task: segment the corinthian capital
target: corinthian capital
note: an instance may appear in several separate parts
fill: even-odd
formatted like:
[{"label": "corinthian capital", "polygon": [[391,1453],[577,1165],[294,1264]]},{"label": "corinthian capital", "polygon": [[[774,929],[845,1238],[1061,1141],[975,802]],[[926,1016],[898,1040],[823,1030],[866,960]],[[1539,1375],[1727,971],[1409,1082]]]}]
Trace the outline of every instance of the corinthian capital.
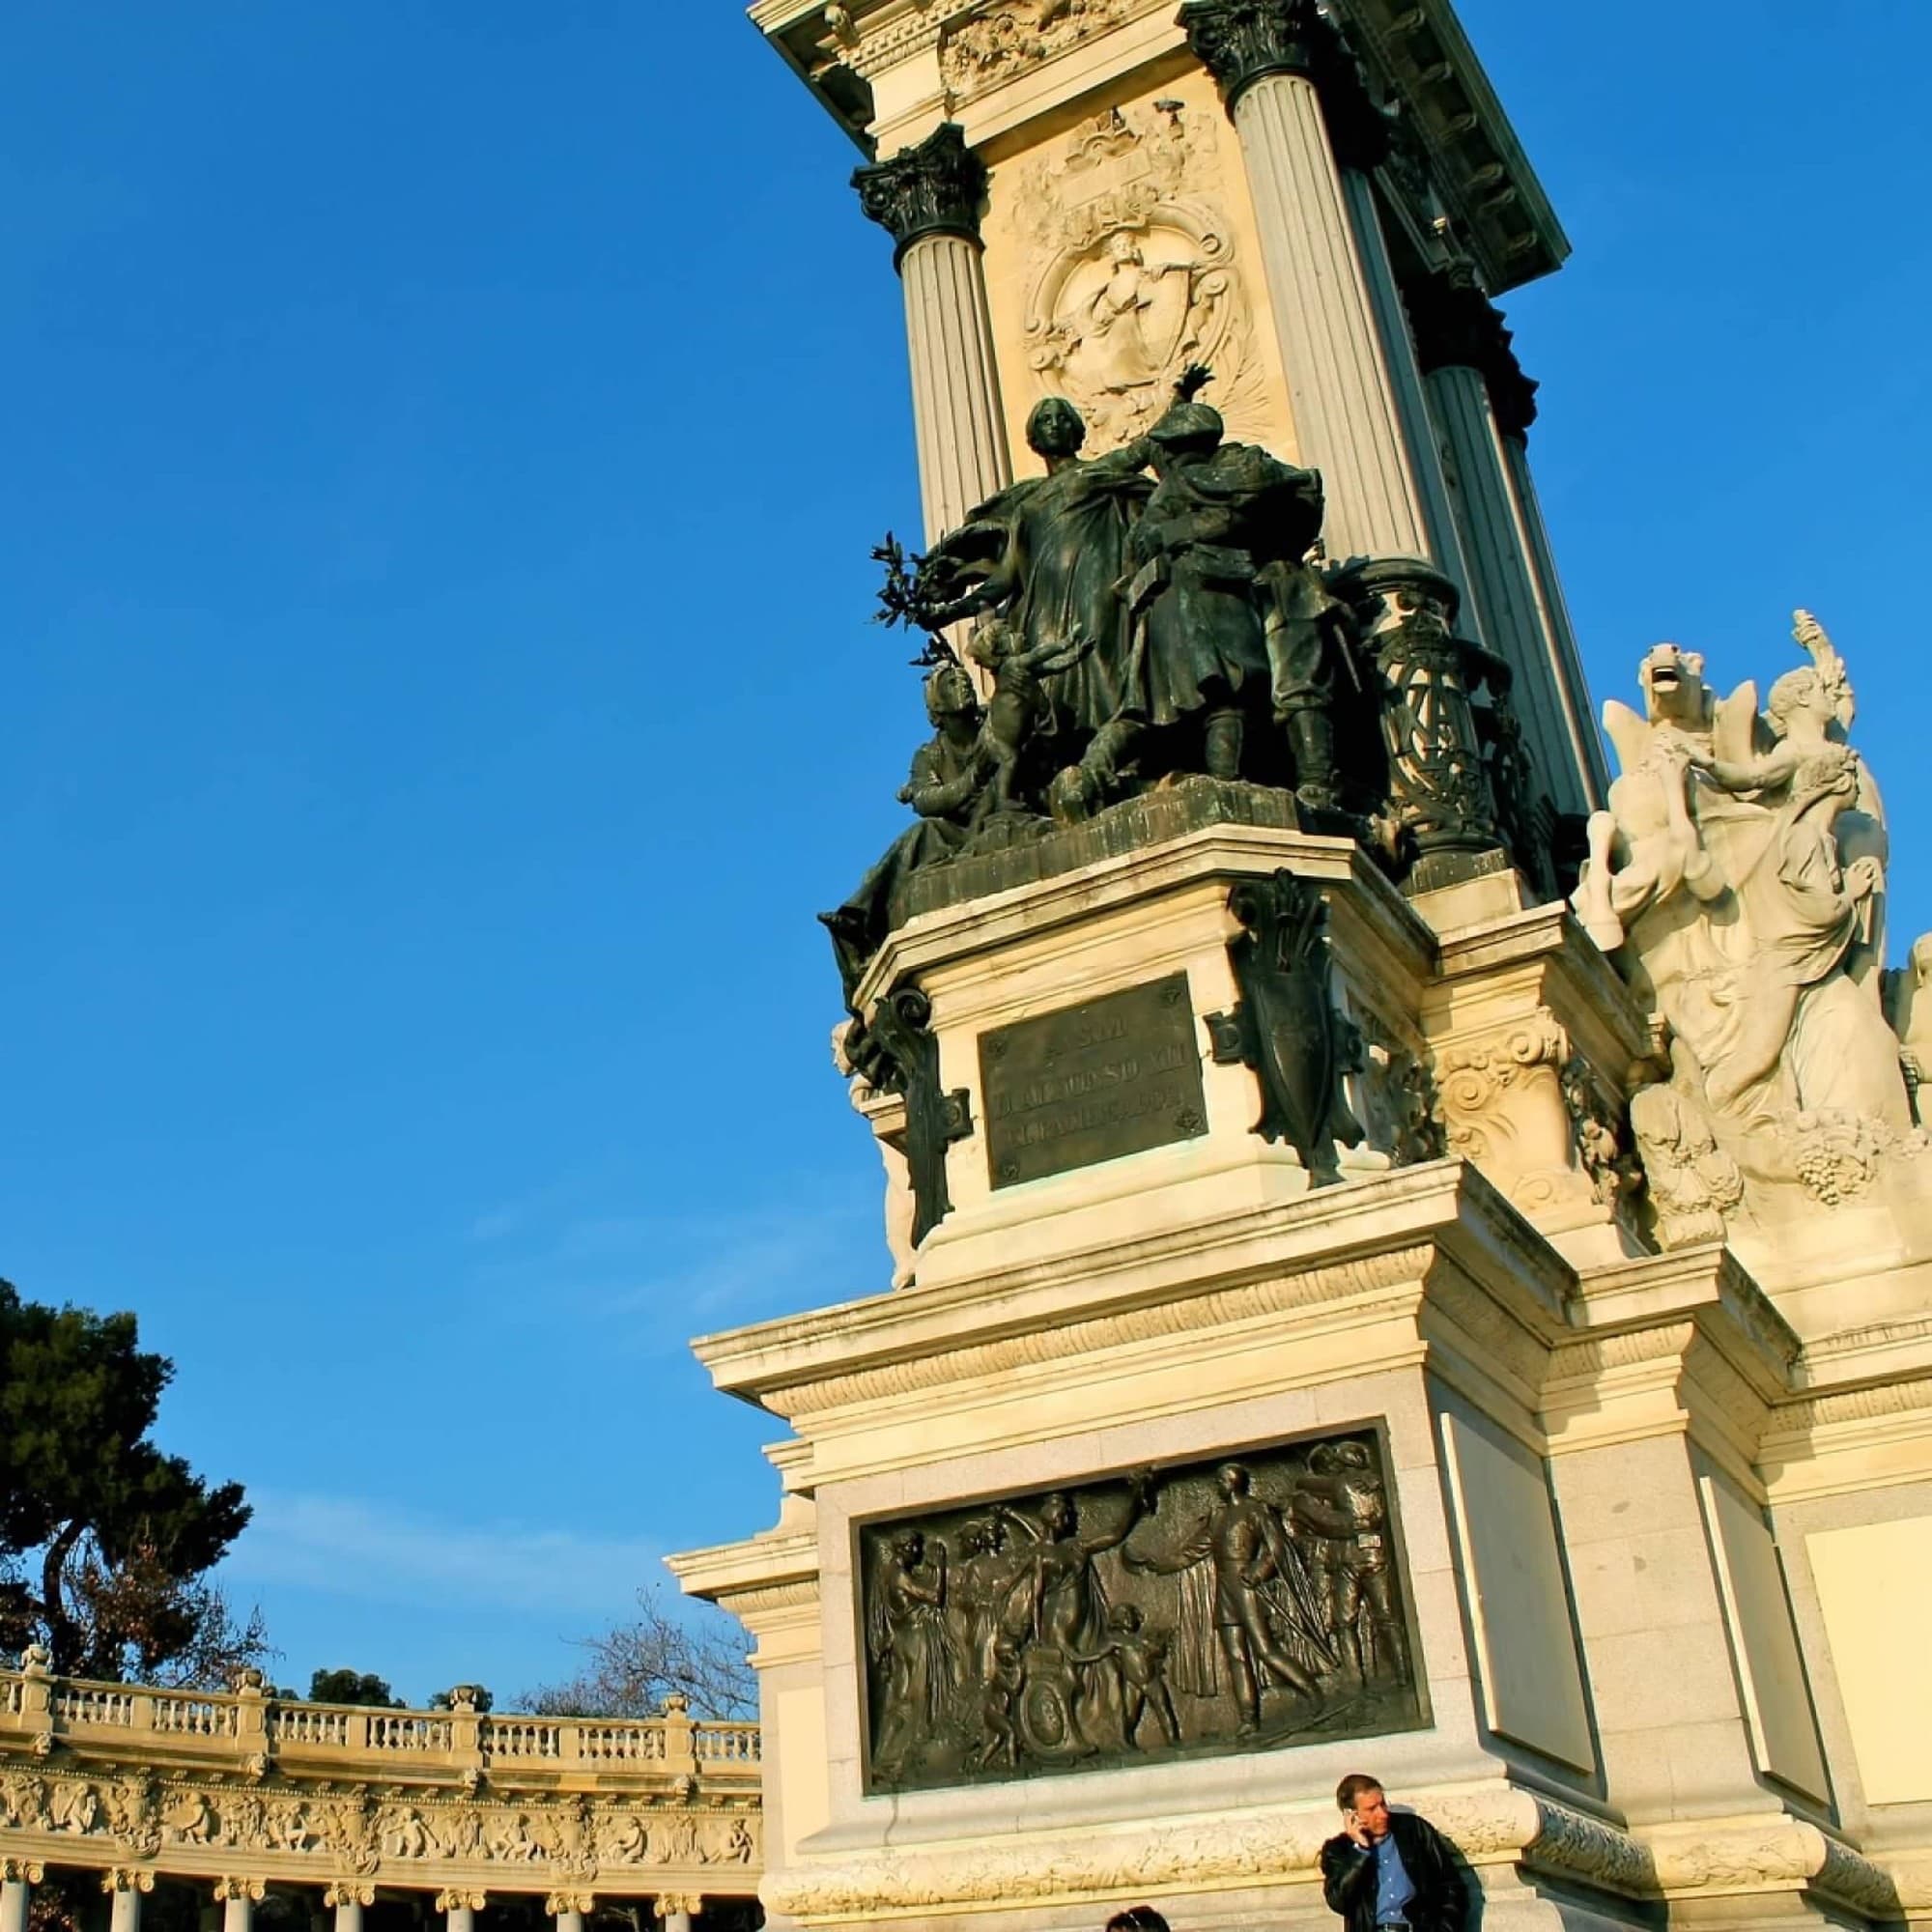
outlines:
[{"label": "corinthian capital", "polygon": [[930,234],[950,234],[979,240],[980,207],[988,182],[986,166],[967,145],[960,126],[949,121],[922,142],[886,160],[858,169],[851,179],[865,213],[889,231],[895,241],[895,264],[917,239]]},{"label": "corinthian capital", "polygon": [[1313,0],[1187,0],[1179,16],[1194,53],[1212,75],[1231,113],[1239,96],[1261,78],[1276,73],[1311,74],[1318,60],[1318,41],[1323,27]]},{"label": "corinthian capital", "polygon": [[1524,436],[1536,415],[1535,382],[1524,375],[1513,349],[1513,335],[1500,311],[1488,299],[1470,265],[1463,261],[1435,272],[1404,291],[1420,366],[1425,374],[1446,367],[1464,366],[1478,371],[1485,380],[1499,426],[1506,435]]}]

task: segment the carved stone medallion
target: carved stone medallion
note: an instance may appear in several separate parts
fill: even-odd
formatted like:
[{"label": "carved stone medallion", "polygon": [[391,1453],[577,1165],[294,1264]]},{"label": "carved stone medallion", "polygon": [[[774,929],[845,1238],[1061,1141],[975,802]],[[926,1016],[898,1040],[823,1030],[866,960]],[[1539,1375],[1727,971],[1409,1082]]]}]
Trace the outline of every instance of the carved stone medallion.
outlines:
[{"label": "carved stone medallion", "polygon": [[1015,199],[1029,262],[1024,329],[1037,395],[1063,394],[1082,410],[1098,450],[1125,443],[1149,430],[1171,402],[1173,381],[1190,362],[1209,363],[1217,374],[1215,400],[1235,437],[1262,436],[1264,387],[1228,218],[1218,195],[1220,131],[1176,99],[1099,114],[1023,167]]},{"label": "carved stone medallion", "polygon": [[869,1789],[955,1785],[1253,1748],[1275,1748],[1418,1726],[1424,1719],[1385,1445],[1378,1429],[1362,1429],[1038,1494],[992,1500],[866,1525],[861,1533]]}]

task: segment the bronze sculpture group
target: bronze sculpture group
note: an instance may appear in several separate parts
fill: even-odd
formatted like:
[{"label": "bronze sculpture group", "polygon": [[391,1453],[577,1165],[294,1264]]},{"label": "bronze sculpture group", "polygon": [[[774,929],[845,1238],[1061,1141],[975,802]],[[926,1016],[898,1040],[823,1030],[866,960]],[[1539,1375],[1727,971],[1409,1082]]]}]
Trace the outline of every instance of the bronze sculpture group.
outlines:
[{"label": "bronze sculpture group", "polygon": [[[910,873],[1086,819],[1135,793],[1192,774],[1289,790],[1306,826],[1362,837],[1399,866],[1416,826],[1439,837],[1445,812],[1440,773],[1521,789],[1520,742],[1503,701],[1507,672],[1451,634],[1455,592],[1418,560],[1399,581],[1427,585],[1427,612],[1388,593],[1360,559],[1330,565],[1319,553],[1324,501],[1320,474],[1226,437],[1221,415],[1199,396],[1210,374],[1196,366],[1181,376],[1171,405],[1147,435],[1109,454],[1082,456],[1087,427],[1071,402],[1049,397],[1032,412],[1026,437],[1045,470],[1003,490],[910,561],[889,538],[882,619],[924,631],[925,701],[934,735],[919,750],[901,798],[918,815],[841,906],[826,915],[848,998],[898,913]],[[1442,703],[1439,674],[1410,720],[1380,660],[1419,628],[1418,614],[1442,632],[1430,645],[1454,659],[1458,687],[1490,680],[1492,705],[1466,717]],[[1463,798],[1449,832],[1471,849],[1496,846],[1510,810]],[[1462,745],[1421,747],[1446,718]],[[969,625],[963,659],[946,633]],[[984,700],[967,664],[983,672]]]},{"label": "bronze sculpture group", "polygon": [[876,1788],[1011,1776],[1160,1754],[1413,1720],[1412,1681],[1388,1504],[1376,1443],[1352,1436],[1256,1457],[987,1505],[869,1533],[865,1589],[871,1780]]}]

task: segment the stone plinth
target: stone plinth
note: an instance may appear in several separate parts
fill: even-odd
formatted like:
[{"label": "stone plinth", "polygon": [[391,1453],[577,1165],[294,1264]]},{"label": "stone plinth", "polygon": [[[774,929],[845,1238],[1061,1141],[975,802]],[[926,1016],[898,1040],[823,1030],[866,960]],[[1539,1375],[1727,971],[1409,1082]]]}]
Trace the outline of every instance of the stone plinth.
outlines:
[{"label": "stone plinth", "polygon": [[[1189,1924],[1323,1924],[1314,1864],[1340,1773],[1366,1765],[1455,1836],[1499,1923],[1631,1924],[1764,1910],[1782,1920],[1866,1912],[1899,1881],[1843,1836],[1807,1675],[1819,1665],[1784,1592],[1765,1453],[1796,1412],[1806,1372],[1801,1339],[1725,1250],[1648,1251],[1620,1114],[1632,1065],[1650,1049],[1644,1020],[1565,909],[1525,907],[1507,875],[1405,900],[1352,841],[1312,835],[1219,790],[1179,787],[1144,803],[1140,832],[1083,827],[933,879],[870,968],[859,1003],[917,989],[951,1125],[943,1152],[947,1203],[898,1291],[698,1343],[716,1383],[791,1424],[777,1531],[674,1561],[685,1586],[738,1609],[758,1638],[773,1835],[763,1897],[780,1923],[1090,1926],[1099,1906],[1144,1897]],[[1061,1759],[1040,1624],[975,1650],[974,1593],[1017,1553],[1093,1540],[1090,1568],[1043,1553],[1064,1611],[1084,1588],[1155,1636],[1178,1682],[1193,1613],[1147,1579],[1175,1555],[1179,1516],[1221,1523],[1206,1474],[1232,1457],[1303,1548],[1330,1648],[1283,1639],[1319,1681],[1305,1713],[1286,1678],[1260,1695],[1258,1732],[1236,1737],[1239,1678],[1174,1692],[1179,1732],[1141,1714],[1129,1745],[1103,1693],[1061,1674],[1063,1700],[1116,1742]],[[1178,982],[1201,1119],[1157,1145],[1002,1184],[997,1045],[1064,1030],[1070,1064],[1092,1074],[1089,1034]],[[1342,1084],[1366,1134],[1328,1164],[1258,1135],[1268,1094],[1255,1063],[1218,1049],[1242,996],[1243,897],[1285,872],[1324,904],[1329,1000],[1360,1038]],[[1349,1439],[1376,1463],[1394,1560],[1384,1613],[1357,1595],[1350,1622],[1325,1594],[1348,1567],[1309,1506]],[[991,1695],[990,1728],[921,1757],[921,1726],[889,1719],[910,1694],[933,1738],[963,1718],[976,1682]],[[1366,1692],[1412,1669],[1420,1719]],[[1008,1682],[1044,1700],[1007,1741]],[[1350,1703],[1392,1715],[1356,1729]],[[917,1635],[921,1668],[893,1675]]]}]

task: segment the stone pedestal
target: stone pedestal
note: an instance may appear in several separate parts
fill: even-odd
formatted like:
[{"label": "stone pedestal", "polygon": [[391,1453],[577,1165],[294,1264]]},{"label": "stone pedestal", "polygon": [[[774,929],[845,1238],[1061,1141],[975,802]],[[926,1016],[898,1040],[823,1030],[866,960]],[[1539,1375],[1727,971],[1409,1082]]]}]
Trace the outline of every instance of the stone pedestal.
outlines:
[{"label": "stone pedestal", "polygon": [[[1450,1834],[1479,1886],[1488,1928],[1932,1923],[1932,1715],[1918,1697],[1916,1605],[1932,1580],[1932,1157],[1900,1119],[1868,1145],[1820,1102],[1757,1168],[1700,1125],[1693,1002],[1665,1003],[1604,904],[1586,931],[1558,899],[1573,845],[1557,817],[1605,803],[1608,780],[1523,445],[1535,405],[1494,301],[1560,263],[1568,245],[1448,8],[1352,0],[1111,0],[1084,7],[762,0],[757,23],[876,161],[858,180],[903,272],[928,535],[1003,483],[1030,407],[1051,392],[1086,412],[1090,456],[1137,443],[1189,363],[1211,360],[1229,434],[1323,470],[1326,550],[1377,702],[1351,748],[1378,779],[1368,842],[1311,835],[1290,797],[1197,778],[913,874],[862,984],[854,1095],[885,1156],[892,1264],[869,1296],[696,1344],[718,1385],[787,1423],[774,1528],[674,1562],[685,1586],[744,1617],[762,1685],[767,1908],[776,1925],[1072,1930],[1141,1900],[1194,1927],[1330,1926],[1316,1873],[1339,1773],[1368,1768]],[[1622,872],[1630,909],[1696,882],[1662,760],[1634,746],[1622,806],[1590,830],[1597,896]],[[1213,1567],[1233,1524],[1272,1522],[1291,1554],[1232,1577]],[[1646,700],[1719,752],[1680,653]],[[1674,960],[1724,1015],[1748,980]],[[1877,995],[1877,938],[1826,999]],[[1833,1010],[1870,1047],[1877,1006]],[[1774,871],[1743,854],[1733,889]]]},{"label": "stone pedestal", "polygon": [[[1765,1450],[1803,1373],[1800,1338],[1721,1247],[1653,1255],[1634,1208],[1622,1094],[1649,1036],[1621,984],[1562,907],[1525,907],[1507,872],[1404,899],[1350,842],[1268,823],[1260,799],[1197,780],[1127,818],[1066,831],[950,883],[936,879],[858,988],[861,1006],[917,988],[952,1129],[941,1150],[948,1201],[897,1292],[698,1342],[716,1382],[789,1423],[781,1521],[762,1537],[673,1560],[684,1585],[739,1610],[758,1641],[767,1774],[766,1903],[778,1924],[1073,1927],[1138,1898],[1191,1925],[1325,1924],[1314,1869],[1341,1773],[1367,1767],[1452,1836],[1498,1925],[1863,1922],[1899,1882],[1844,1835],[1772,1518]],[[1216,1540],[1258,1500],[1297,1550],[1240,1653],[1213,1611]],[[1333,1046],[1339,1103],[1311,1135],[1291,1080]],[[1151,1657],[1172,1702],[1137,1702],[1104,1659]],[[1037,1567],[1015,1621],[1000,1624],[1001,1589]],[[1321,1015],[1278,995],[1319,981]]]}]

